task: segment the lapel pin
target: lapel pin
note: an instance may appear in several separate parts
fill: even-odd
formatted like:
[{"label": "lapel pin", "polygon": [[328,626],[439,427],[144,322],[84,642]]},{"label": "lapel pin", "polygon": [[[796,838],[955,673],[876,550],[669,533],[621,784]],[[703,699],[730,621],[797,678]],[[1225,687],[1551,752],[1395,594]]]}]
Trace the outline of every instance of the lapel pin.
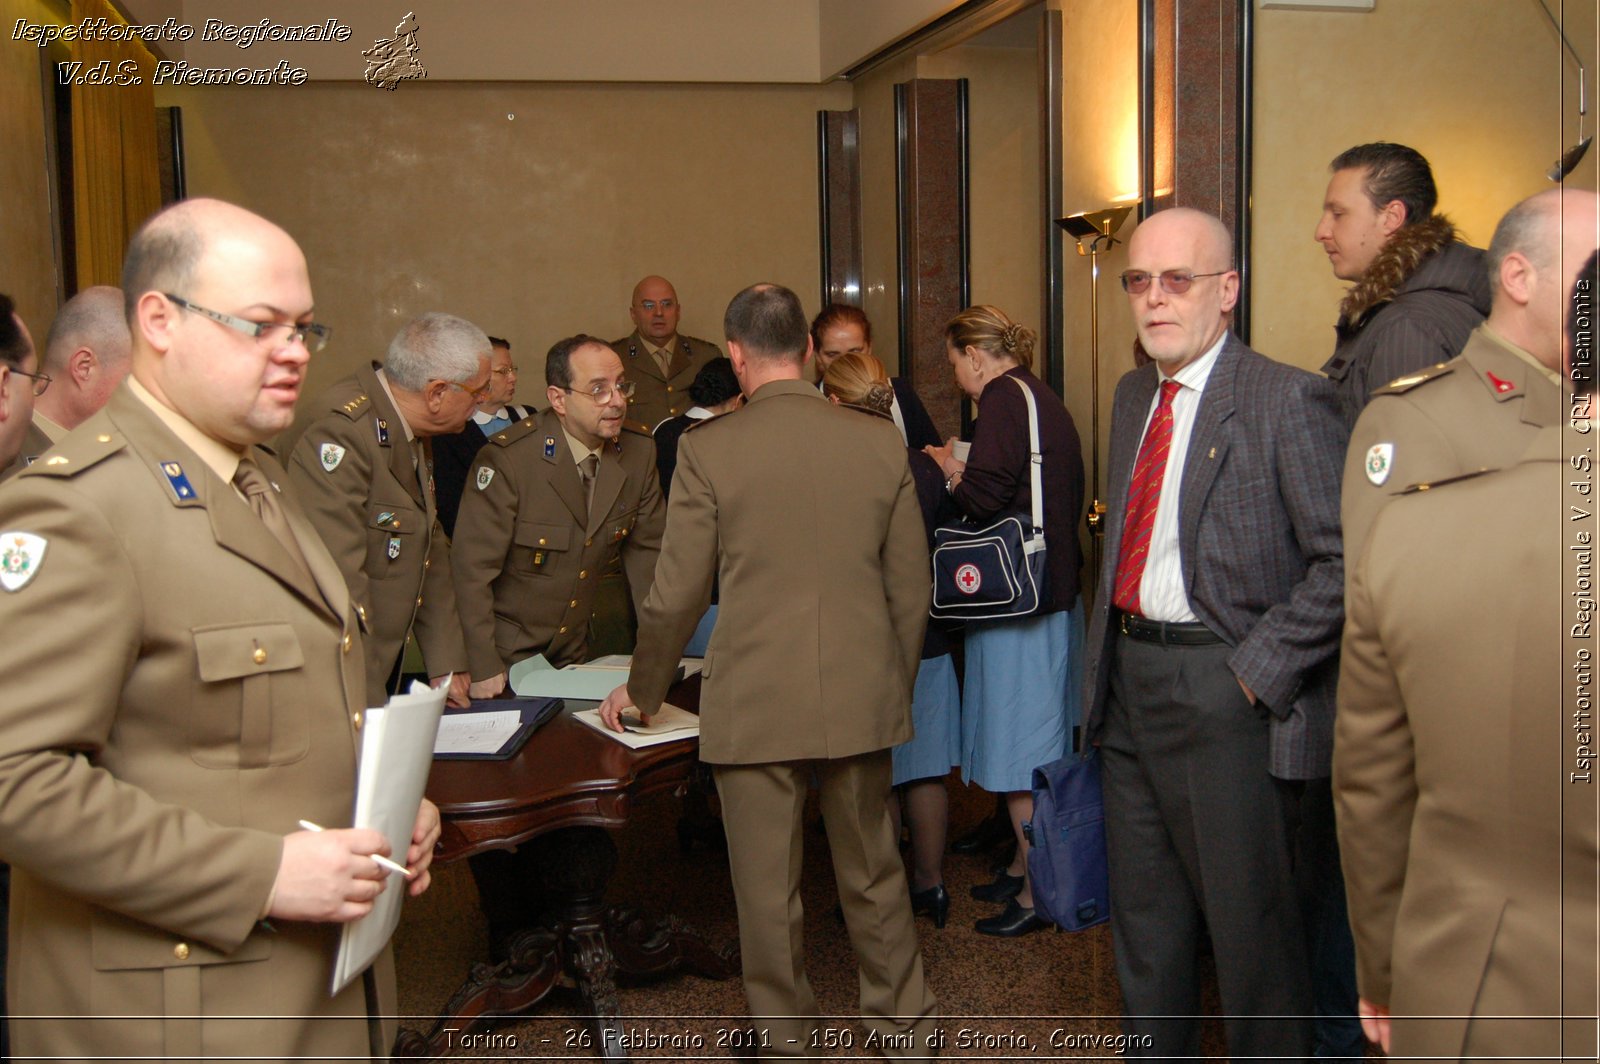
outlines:
[{"label": "lapel pin", "polygon": [[390,445],[388,424],[386,419],[379,417],[375,423],[377,436],[379,444],[386,447]]},{"label": "lapel pin", "polygon": [[556,451],[556,442],[554,436],[547,436],[544,441],[544,456],[547,458],[554,458]]},{"label": "lapel pin", "polygon": [[159,465],[168,482],[171,489],[179,500],[192,499],[195,495],[193,487],[177,461],[163,461]]}]

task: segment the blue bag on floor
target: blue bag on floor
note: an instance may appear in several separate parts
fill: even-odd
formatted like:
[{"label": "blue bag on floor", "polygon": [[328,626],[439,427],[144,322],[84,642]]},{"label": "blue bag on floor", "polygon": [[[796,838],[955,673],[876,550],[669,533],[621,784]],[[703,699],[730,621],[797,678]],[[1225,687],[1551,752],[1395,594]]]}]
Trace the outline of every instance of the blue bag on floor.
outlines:
[{"label": "blue bag on floor", "polygon": [[1069,931],[1081,930],[1109,920],[1108,872],[1100,762],[1096,751],[1090,749],[1087,754],[1070,753],[1058,761],[1033,769],[1033,819],[1024,826],[1031,848],[1028,859],[1035,912]]}]

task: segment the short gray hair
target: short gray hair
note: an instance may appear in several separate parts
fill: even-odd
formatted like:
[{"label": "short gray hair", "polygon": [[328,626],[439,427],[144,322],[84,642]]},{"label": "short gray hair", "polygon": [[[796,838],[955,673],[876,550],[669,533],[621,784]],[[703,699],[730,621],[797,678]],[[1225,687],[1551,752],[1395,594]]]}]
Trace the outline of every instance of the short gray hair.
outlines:
[{"label": "short gray hair", "polygon": [[384,366],[385,374],[393,384],[409,391],[423,391],[431,379],[465,384],[479,374],[480,360],[490,355],[490,341],[482,329],[462,318],[439,312],[431,312],[416,317],[401,328],[389,345]]},{"label": "short gray hair", "polygon": [[1557,223],[1561,201],[1561,191],[1551,189],[1528,197],[1511,208],[1498,223],[1485,256],[1492,292],[1499,293],[1501,266],[1508,255],[1515,253],[1523,255],[1538,273],[1546,273],[1558,264],[1560,232]]},{"label": "short gray hair", "polygon": [[93,286],[78,293],[61,306],[52,324],[46,342],[42,368],[51,373],[66,373],[68,360],[78,348],[88,346],[103,365],[118,366],[131,353],[131,339],[125,313],[124,295],[120,289],[110,286]]}]

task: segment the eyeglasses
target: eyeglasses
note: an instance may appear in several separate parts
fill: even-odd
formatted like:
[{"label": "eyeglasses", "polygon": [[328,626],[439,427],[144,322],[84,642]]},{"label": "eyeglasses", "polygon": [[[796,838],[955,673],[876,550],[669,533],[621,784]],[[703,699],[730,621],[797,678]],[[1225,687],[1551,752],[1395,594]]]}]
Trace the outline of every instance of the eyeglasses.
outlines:
[{"label": "eyeglasses", "polygon": [[492,369],[492,374],[496,376],[516,376],[517,374],[515,367],[509,366]]},{"label": "eyeglasses", "polygon": [[38,373],[30,373],[12,367],[11,372],[15,374],[32,380],[32,393],[34,397],[43,396],[54,378],[46,374]]},{"label": "eyeglasses", "polygon": [[286,330],[281,343],[274,346],[287,347],[297,342],[302,343],[309,352],[320,351],[326,344],[331,335],[331,327],[320,323],[308,323],[256,322],[205,308],[170,293],[164,293],[165,297],[177,306],[195,312],[255,339],[268,338],[272,330]]},{"label": "eyeglasses", "polygon": [[1229,270],[1198,274],[1185,270],[1165,270],[1156,276],[1146,271],[1134,270],[1124,271],[1120,276],[1122,287],[1128,294],[1137,295],[1142,294],[1148,290],[1153,279],[1158,275],[1161,289],[1168,294],[1181,295],[1188,291],[1194,281],[1201,278],[1220,276],[1233,271]]},{"label": "eyeglasses", "polygon": [[467,393],[477,402],[483,402],[489,397],[490,389],[488,380],[482,387],[473,388],[461,382],[441,380],[441,382]]},{"label": "eyeglasses", "polygon": [[659,301],[649,300],[643,300],[640,304],[641,308],[647,312],[652,312],[659,307],[663,311],[672,309],[677,305],[675,299],[664,299]]},{"label": "eyeglasses", "polygon": [[610,402],[615,394],[619,394],[625,398],[630,398],[634,395],[636,384],[632,381],[620,381],[612,385],[597,385],[591,390],[585,391],[569,388],[562,388],[564,392],[586,395],[598,405],[604,405]]}]

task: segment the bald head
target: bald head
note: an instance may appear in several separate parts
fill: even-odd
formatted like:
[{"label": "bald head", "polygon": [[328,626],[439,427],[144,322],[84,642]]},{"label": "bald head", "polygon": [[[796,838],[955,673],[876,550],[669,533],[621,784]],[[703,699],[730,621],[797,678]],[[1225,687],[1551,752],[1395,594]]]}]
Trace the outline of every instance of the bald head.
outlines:
[{"label": "bald head", "polygon": [[675,290],[669,281],[659,276],[651,275],[640,280],[633,290],[630,308],[630,316],[640,334],[658,347],[667,346],[676,336],[681,310]]},{"label": "bald head", "polygon": [[310,353],[292,326],[313,321],[313,302],[305,257],[286,231],[246,209],[216,200],[198,199],[177,204],[152,217],[131,240],[124,268],[124,289],[133,341],[132,373],[142,386],[213,438],[237,447],[264,441],[286,429],[291,421]]},{"label": "bald head", "polygon": [[65,303],[55,317],[44,348],[43,369],[54,380],[51,388],[36,402],[36,411],[63,428],[73,429],[102,407],[130,369],[131,339],[125,317],[125,303],[121,290],[110,286],[94,286],[81,292]]},{"label": "bald head", "polygon": [[1231,311],[1237,301],[1239,279],[1232,262],[1232,238],[1226,227],[1215,216],[1187,208],[1171,208],[1151,216],[1138,226],[1128,244],[1128,269],[1123,278],[1142,348],[1170,375],[1206,353],[1226,332]]},{"label": "bald head", "polygon": [[1581,268],[1600,243],[1600,198],[1586,190],[1550,189],[1521,201],[1502,217],[1486,255],[1493,295],[1489,324],[1501,335],[1555,371],[1561,370],[1565,301]]}]

